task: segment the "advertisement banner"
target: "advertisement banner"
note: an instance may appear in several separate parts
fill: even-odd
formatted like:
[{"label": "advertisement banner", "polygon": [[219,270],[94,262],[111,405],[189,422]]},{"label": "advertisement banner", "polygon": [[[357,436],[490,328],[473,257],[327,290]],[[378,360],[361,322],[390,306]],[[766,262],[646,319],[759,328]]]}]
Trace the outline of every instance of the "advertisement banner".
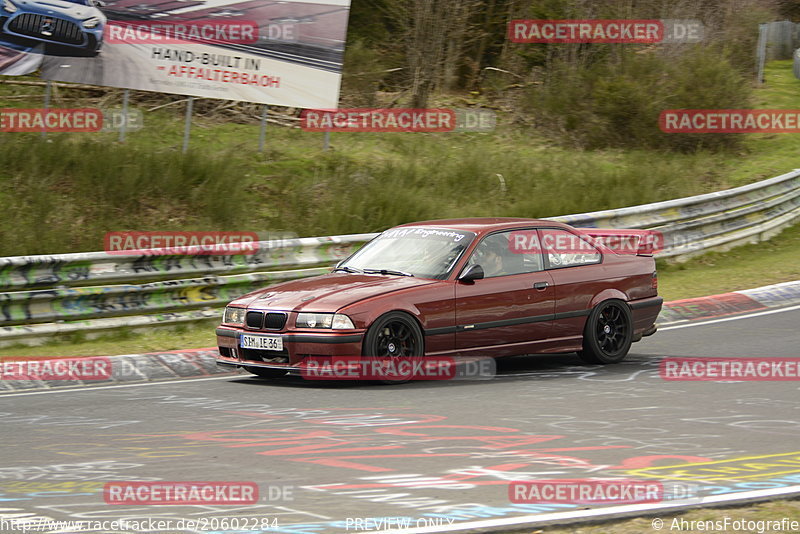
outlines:
[{"label": "advertisement banner", "polygon": [[337,108],[350,0],[284,0],[277,2],[252,0],[0,0],[0,74],[28,74],[40,68],[43,78],[51,80],[306,108]]}]

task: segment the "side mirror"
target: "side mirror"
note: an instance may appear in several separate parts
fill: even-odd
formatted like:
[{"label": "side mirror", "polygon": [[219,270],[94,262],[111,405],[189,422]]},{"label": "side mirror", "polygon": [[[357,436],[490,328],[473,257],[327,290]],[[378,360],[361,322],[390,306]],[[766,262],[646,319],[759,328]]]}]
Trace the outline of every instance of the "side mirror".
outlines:
[{"label": "side mirror", "polygon": [[472,264],[463,271],[458,278],[459,281],[464,282],[473,282],[476,280],[484,278],[484,270],[480,265],[476,264]]}]

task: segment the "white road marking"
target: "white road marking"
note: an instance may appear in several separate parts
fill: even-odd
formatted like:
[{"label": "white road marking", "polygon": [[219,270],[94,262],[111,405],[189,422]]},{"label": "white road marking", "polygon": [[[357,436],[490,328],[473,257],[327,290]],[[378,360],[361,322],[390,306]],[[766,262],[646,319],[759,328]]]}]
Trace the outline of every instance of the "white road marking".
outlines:
[{"label": "white road marking", "polygon": [[[187,13],[199,10],[205,10],[222,7],[233,6],[245,3],[241,0],[208,0],[198,5],[164,11],[166,12],[156,14],[153,18],[168,16]],[[350,0],[288,0],[292,3],[305,4],[311,4],[329,6],[342,7],[349,8]]]},{"label": "white road marking", "polygon": [[659,327],[658,332],[663,331],[711,324],[749,318],[796,310],[800,309],[800,305],[788,307],[762,311],[722,318],[705,321],[690,322],[685,324],[670,326]]},{"label": "white road marking", "polygon": [[695,499],[662,503],[651,503],[614,506],[596,509],[549,513],[523,516],[513,518],[473,521],[456,524],[383,531],[377,531],[372,534],[420,534],[457,531],[461,530],[494,528],[503,526],[530,525],[539,524],[544,522],[612,518],[616,515],[637,513],[639,517],[647,513],[663,511],[676,511],[688,507],[703,506],[741,501],[796,494],[800,494],[800,485],[781,488],[775,488],[736,493],[725,495],[716,495]]},{"label": "white road marking", "polygon": [[37,395],[74,392],[83,393],[99,390],[120,388],[149,386],[171,384],[184,384],[189,381],[202,381],[221,380],[235,378],[251,378],[247,375],[230,375],[222,377],[196,378],[198,379],[188,378],[156,382],[111,385],[105,386],[91,386],[63,389],[30,392],[12,393],[4,394],[0,392],[0,398],[22,396]]}]

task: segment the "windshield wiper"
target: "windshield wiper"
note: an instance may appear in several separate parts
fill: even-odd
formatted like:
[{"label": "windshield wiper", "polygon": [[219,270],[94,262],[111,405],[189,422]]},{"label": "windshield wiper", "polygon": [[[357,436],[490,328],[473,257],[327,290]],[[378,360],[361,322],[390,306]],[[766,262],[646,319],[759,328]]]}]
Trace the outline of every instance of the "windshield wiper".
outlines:
[{"label": "windshield wiper", "polygon": [[342,267],[337,267],[332,270],[332,272],[342,271],[350,273],[363,273],[364,271],[354,268],[346,266],[340,266]]},{"label": "windshield wiper", "polygon": [[369,274],[373,274],[392,275],[413,277],[415,275],[403,271],[387,269],[363,269],[363,272]]}]

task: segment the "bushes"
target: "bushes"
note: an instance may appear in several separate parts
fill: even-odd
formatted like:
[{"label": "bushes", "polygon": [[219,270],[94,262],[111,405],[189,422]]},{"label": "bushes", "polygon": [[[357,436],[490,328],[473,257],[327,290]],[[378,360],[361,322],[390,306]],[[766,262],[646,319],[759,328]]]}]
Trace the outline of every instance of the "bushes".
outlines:
[{"label": "bushes", "polygon": [[537,124],[551,133],[561,135],[577,146],[584,148],[616,147],[655,148],[683,151],[695,150],[699,148],[729,149],[738,147],[739,136],[719,134],[664,134],[658,127],[659,114],[665,109],[699,108],[748,108],[752,90],[740,71],[734,67],[723,50],[717,47],[676,46],[673,50],[616,45],[615,53],[594,62],[587,62],[583,68],[575,68],[575,61],[561,58],[553,60],[545,84],[528,89],[525,101],[526,110],[535,115]]}]

